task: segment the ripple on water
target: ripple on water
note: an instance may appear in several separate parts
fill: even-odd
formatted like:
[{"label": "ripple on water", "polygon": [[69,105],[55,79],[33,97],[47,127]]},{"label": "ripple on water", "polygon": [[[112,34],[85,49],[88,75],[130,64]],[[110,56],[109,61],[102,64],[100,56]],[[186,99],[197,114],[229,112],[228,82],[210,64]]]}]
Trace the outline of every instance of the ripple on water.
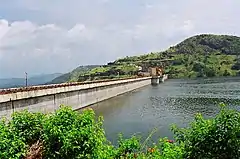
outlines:
[{"label": "ripple on water", "polygon": [[188,125],[193,119],[196,113],[201,113],[207,118],[215,116],[219,111],[218,103],[223,102],[232,108],[240,110],[240,77],[236,78],[220,78],[206,79],[184,80],[169,80],[156,87],[149,86],[127,94],[99,103],[93,106],[94,111],[95,110],[97,115],[104,115],[104,125],[108,139],[116,143],[117,136],[119,132],[123,132],[128,137],[136,132],[141,133],[145,138],[149,134],[154,127],[158,127],[158,133],[152,137],[155,141],[159,136],[172,138],[173,135],[169,129],[171,124],[174,123],[182,127],[188,126]]}]

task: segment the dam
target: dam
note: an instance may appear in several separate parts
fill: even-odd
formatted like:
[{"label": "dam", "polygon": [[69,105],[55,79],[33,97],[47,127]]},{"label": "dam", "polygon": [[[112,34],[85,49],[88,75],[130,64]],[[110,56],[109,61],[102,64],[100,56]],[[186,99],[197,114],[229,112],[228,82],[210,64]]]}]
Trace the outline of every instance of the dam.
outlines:
[{"label": "dam", "polygon": [[67,105],[71,106],[74,110],[80,109],[85,107],[108,99],[134,90],[151,84],[152,80],[152,77],[136,77],[134,78],[120,79],[99,81],[85,82],[80,82],[59,84],[38,86],[27,87],[21,88],[16,88],[6,89],[0,90],[0,117],[4,116],[8,118],[12,113],[16,111],[20,111],[26,109],[32,112],[44,112],[42,113],[52,112],[58,109],[61,104]]}]

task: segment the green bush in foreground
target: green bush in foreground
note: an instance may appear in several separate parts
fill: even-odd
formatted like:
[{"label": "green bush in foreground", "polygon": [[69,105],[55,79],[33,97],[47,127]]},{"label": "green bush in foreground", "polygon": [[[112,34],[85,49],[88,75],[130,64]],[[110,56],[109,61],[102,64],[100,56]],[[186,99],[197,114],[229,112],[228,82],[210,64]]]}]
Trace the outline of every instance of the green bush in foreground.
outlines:
[{"label": "green bush in foreground", "polygon": [[[186,158],[193,159],[234,159],[240,157],[240,112],[228,109],[221,103],[221,111],[215,118],[209,119],[204,119],[200,114],[196,115],[195,119],[188,128],[178,128],[175,126],[171,127],[175,135],[175,142],[170,141],[166,138],[161,139],[156,143],[147,146],[147,143],[152,134],[143,142],[140,137],[134,136],[129,139],[124,139],[120,133],[118,146],[112,146],[107,140],[102,125],[103,119],[100,117],[96,122],[93,110],[85,110],[81,113],[73,111],[70,107],[64,106],[54,113],[46,115],[39,113],[31,113],[27,111],[13,113],[11,121],[7,122],[3,120],[0,123],[0,159],[28,159],[35,158],[31,156],[37,155],[44,159],[136,159],[182,159]],[[43,147],[32,148],[40,142]]]},{"label": "green bush in foreground", "polygon": [[191,127],[186,129],[179,129],[173,126],[173,130],[176,135],[177,141],[184,144],[184,152],[185,150],[184,158],[206,159],[231,159],[240,158],[240,113],[235,110],[231,110],[227,109],[225,105],[221,102],[221,110],[219,114],[215,118],[207,120],[203,118],[201,114],[196,115],[195,120],[191,123]]}]

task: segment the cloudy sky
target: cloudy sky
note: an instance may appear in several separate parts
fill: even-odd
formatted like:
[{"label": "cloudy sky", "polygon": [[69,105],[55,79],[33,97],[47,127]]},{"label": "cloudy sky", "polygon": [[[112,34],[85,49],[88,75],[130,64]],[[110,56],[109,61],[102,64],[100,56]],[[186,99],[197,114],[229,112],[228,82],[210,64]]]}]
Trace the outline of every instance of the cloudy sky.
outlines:
[{"label": "cloudy sky", "polygon": [[204,33],[229,34],[240,35],[240,0],[0,0],[0,78],[24,76],[25,70],[31,75],[46,73],[67,72],[80,65],[93,64],[104,64],[117,58],[129,55],[134,55],[163,50],[179,42],[187,37],[197,34]]}]

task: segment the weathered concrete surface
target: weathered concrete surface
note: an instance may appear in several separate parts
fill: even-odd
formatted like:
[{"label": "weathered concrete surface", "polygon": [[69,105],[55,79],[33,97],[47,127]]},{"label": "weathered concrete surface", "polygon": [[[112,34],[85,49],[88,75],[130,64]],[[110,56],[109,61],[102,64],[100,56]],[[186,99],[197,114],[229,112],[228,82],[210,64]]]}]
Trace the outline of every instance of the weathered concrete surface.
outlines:
[{"label": "weathered concrete surface", "polygon": [[0,95],[0,116],[4,116],[9,117],[12,112],[27,109],[33,112],[39,111],[44,113],[51,112],[59,108],[59,105],[63,104],[71,106],[75,109],[79,109],[101,101],[108,99],[127,92],[131,91],[144,86],[151,84],[151,77],[145,77],[143,78],[129,79],[123,80],[103,82],[86,84],[70,86],[61,87],[44,89],[27,91],[10,93]]},{"label": "weathered concrete surface", "polygon": [[164,81],[168,79],[168,74],[164,74],[160,79],[160,82],[166,82]]},{"label": "weathered concrete surface", "polygon": [[168,79],[168,74],[164,74],[163,76],[152,76],[151,80],[151,84],[153,85],[157,85],[163,82]]},{"label": "weathered concrete surface", "polygon": [[151,79],[151,84],[154,85],[158,85],[159,84],[160,76],[153,76]]}]

